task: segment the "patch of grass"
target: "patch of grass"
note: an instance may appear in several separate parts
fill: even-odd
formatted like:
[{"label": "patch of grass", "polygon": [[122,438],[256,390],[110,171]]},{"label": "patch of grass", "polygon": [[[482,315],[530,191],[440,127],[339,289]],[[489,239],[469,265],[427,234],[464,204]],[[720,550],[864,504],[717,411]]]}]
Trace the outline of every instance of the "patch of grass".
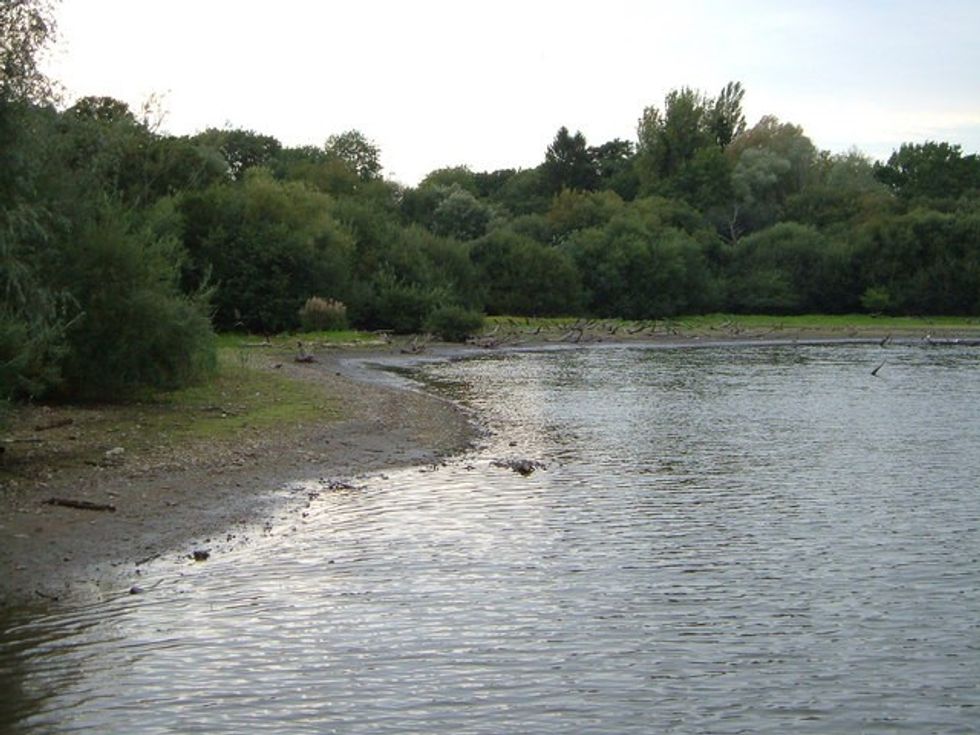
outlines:
[{"label": "patch of grass", "polygon": [[257,369],[248,348],[230,349],[222,347],[219,351],[219,368],[216,377],[208,383],[158,395],[142,405],[147,409],[144,426],[149,432],[173,440],[198,439],[220,440],[233,436],[246,429],[267,430],[279,425],[339,418],[336,406],[320,385],[286,377],[271,370]]},{"label": "patch of grass", "polygon": [[855,330],[873,332],[931,330],[980,330],[980,318],[947,316],[917,317],[877,316],[866,314],[830,315],[813,314],[807,315],[751,315],[718,313],[706,315],[680,316],[656,320],[633,321],[617,319],[591,319],[583,317],[523,317],[495,316],[487,318],[485,332],[510,328],[525,330],[563,330],[575,325],[600,325],[608,329],[617,326],[628,327],[646,325],[652,328],[676,329],[686,333],[704,334],[737,329],[754,332],[768,330],[843,332]]},{"label": "patch of grass", "polygon": [[312,423],[342,419],[339,397],[331,395],[323,384],[289,377],[272,368],[268,357],[255,355],[248,349],[221,347],[218,353],[219,364],[215,377],[206,383],[178,390],[144,395],[140,400],[123,404],[27,406],[12,407],[3,435],[6,447],[0,478],[43,477],[52,470],[102,462],[106,451],[116,447],[124,448],[128,462],[173,454],[217,451],[222,447],[235,447],[253,439],[279,434]]},{"label": "patch of grass", "polygon": [[235,333],[223,333],[218,335],[218,347],[224,349],[234,349],[245,348],[254,349],[264,346],[285,349],[294,349],[298,340],[314,345],[333,347],[348,346],[365,346],[383,343],[383,339],[377,333],[354,330],[341,330],[337,331],[326,331],[287,333],[266,336]]},{"label": "patch of grass", "polygon": [[830,315],[815,314],[782,316],[773,315],[712,314],[677,318],[673,320],[676,324],[690,329],[703,330],[725,329],[735,325],[744,329],[755,330],[769,329],[843,331],[851,330],[866,331],[887,331],[920,330],[924,328],[939,329],[980,329],[980,320],[972,317],[895,317],[864,314]]}]

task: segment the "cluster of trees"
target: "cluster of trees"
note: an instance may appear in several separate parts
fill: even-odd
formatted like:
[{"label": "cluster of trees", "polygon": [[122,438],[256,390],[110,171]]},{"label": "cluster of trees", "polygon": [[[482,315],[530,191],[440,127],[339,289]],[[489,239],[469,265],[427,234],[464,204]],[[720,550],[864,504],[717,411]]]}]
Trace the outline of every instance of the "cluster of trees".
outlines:
[{"label": "cluster of trees", "polygon": [[750,127],[742,111],[743,87],[731,82],[715,97],[684,87],[642,112],[635,141],[614,140],[595,146],[563,126],[535,168],[476,172],[462,166],[433,171],[413,188],[384,179],[376,146],[356,130],[332,136],[322,146],[288,147],[270,135],[242,129],[210,129],[192,136],[168,136],[155,128],[152,108],[135,112],[112,98],[87,97],[67,107],[56,103],[35,59],[51,33],[51,10],[45,0],[12,0],[0,6],[0,167],[0,392],[5,396],[112,397],[148,386],[178,385],[207,373],[214,363],[213,330],[283,331],[298,327],[302,305],[313,295],[342,302],[353,326],[408,332],[481,312],[523,315],[588,315],[642,319],[711,311],[795,313],[803,311],[980,314],[980,159],[946,143],[905,144],[885,162],[874,162],[855,151],[835,155],[816,148],[800,127],[767,115]]}]

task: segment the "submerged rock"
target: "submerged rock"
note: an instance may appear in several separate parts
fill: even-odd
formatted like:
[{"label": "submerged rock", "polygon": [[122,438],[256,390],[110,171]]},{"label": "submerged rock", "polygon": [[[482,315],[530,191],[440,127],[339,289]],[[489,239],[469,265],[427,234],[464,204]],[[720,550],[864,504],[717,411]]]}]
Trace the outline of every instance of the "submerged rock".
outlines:
[{"label": "submerged rock", "polygon": [[528,476],[538,469],[546,470],[546,465],[540,461],[523,458],[521,459],[497,460],[491,462],[491,466],[509,469],[523,476]]}]

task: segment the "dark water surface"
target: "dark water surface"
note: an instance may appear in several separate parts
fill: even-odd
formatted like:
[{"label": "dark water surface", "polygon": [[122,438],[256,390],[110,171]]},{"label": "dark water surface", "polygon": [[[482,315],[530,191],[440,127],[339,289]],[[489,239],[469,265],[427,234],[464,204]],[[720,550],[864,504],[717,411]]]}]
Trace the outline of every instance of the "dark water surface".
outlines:
[{"label": "dark water surface", "polygon": [[[313,480],[296,488],[316,495],[309,510],[246,548],[197,565],[160,563],[142,596],[119,595],[87,605],[14,612],[0,632],[0,728],[16,733],[167,733],[263,732],[285,733],[736,733],[979,732],[980,724],[980,351],[966,347],[788,346],[681,349],[601,348],[488,357],[422,368],[439,389],[479,410],[494,433],[483,451],[431,471],[408,470],[368,479],[356,490],[331,490]],[[514,456],[544,461],[548,468],[525,478],[490,464]],[[886,359],[877,379],[869,371]]]}]

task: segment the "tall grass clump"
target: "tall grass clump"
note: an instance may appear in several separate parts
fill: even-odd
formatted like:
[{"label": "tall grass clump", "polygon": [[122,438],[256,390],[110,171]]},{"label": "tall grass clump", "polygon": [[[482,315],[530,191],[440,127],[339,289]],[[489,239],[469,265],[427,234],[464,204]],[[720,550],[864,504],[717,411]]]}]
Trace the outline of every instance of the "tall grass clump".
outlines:
[{"label": "tall grass clump", "polygon": [[299,315],[303,331],[340,331],[348,328],[347,307],[343,302],[335,299],[327,299],[315,296],[308,299],[300,310]]}]

